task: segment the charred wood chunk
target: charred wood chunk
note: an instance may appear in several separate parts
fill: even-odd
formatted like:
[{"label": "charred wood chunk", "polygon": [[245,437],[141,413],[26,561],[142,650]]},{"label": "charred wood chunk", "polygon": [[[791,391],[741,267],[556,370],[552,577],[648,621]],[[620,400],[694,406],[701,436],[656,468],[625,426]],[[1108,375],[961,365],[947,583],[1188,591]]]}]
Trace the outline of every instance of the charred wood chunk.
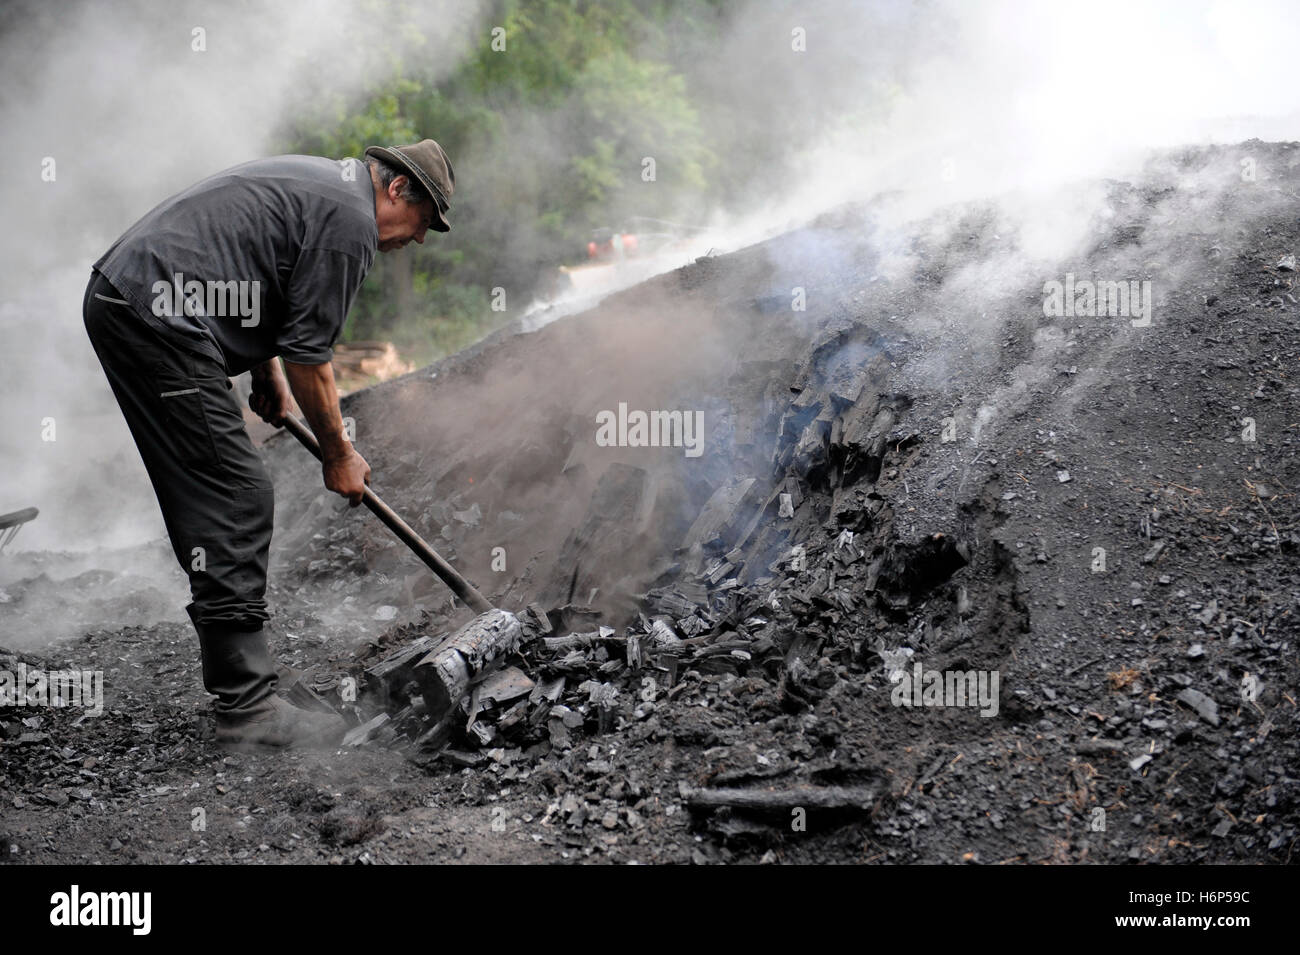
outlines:
[{"label": "charred wood chunk", "polygon": [[491,664],[516,648],[522,636],[522,625],[514,615],[502,610],[493,610],[479,616],[446,639],[419,661],[415,668],[415,675],[432,719],[438,720],[451,711],[469,689],[470,682]]},{"label": "charred wood chunk", "polygon": [[684,545],[688,548],[697,544],[716,553],[728,549],[758,503],[757,499],[759,492],[756,478],[747,478],[719,488],[710,498],[687,534]]},{"label": "charred wood chunk", "polygon": [[399,649],[365,671],[367,687],[379,697],[382,705],[388,706],[391,701],[402,701],[403,694],[402,690],[413,678],[416,664],[434,648],[445,635],[435,637],[426,635]]},{"label": "charred wood chunk", "polygon": [[870,812],[874,804],[876,794],[873,788],[859,786],[843,787],[794,786],[786,789],[742,789],[738,788],[688,789],[683,793],[687,806],[694,811],[710,811],[724,807],[764,815],[778,815],[788,819],[792,811],[798,809],[858,813]]}]

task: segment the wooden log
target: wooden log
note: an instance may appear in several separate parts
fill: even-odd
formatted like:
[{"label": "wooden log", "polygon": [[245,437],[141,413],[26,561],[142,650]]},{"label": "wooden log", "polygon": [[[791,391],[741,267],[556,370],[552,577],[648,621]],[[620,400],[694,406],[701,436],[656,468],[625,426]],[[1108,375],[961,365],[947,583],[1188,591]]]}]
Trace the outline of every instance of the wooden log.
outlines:
[{"label": "wooden log", "polygon": [[513,614],[499,609],[483,613],[443,641],[416,665],[414,672],[431,719],[436,722],[448,714],[468,691],[471,681],[491,664],[516,648],[522,636],[522,624]]},{"label": "wooden log", "polygon": [[722,807],[761,813],[778,813],[788,816],[793,809],[832,811],[870,811],[875,801],[875,791],[867,787],[835,787],[796,786],[784,789],[742,789],[738,788],[688,789],[683,794],[689,809],[710,811]]}]

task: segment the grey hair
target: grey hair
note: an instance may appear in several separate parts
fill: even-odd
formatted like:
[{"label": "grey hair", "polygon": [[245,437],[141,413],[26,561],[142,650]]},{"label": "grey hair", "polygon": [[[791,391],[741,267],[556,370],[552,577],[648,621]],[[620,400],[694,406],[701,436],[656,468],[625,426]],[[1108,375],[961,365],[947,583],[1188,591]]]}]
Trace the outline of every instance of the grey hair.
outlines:
[{"label": "grey hair", "polygon": [[379,157],[369,155],[365,160],[367,167],[374,170],[381,187],[387,189],[394,179],[401,175],[407,178],[406,184],[399,190],[399,197],[408,203],[417,204],[434,201],[433,197],[405,170]]}]

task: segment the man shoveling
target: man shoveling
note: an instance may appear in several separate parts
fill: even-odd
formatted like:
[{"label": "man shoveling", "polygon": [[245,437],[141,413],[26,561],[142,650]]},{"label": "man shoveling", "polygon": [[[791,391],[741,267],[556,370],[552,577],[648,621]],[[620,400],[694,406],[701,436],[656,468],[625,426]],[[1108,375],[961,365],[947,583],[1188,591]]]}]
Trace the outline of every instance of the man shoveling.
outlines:
[{"label": "man shoveling", "polygon": [[285,155],[247,163],[219,173],[164,201],[128,230],[95,264],[82,307],[87,331],[150,475],[176,557],[190,579],[192,601],[187,608],[200,640],[204,686],[214,694],[218,740],[275,745],[331,741],[343,733],[342,719],[295,708],[277,693],[277,673],[262,629],[268,615],[264,597],[273,514],[273,485],[247,434],[229,378],[246,370],[252,372],[251,408],[270,424],[284,421],[295,398],[321,446],[325,487],[358,505],[371,471],[346,438],[329,359],[349,308],[378,251],[389,252],[423,240],[429,228],[445,233],[455,174],[442,147],[428,139],[411,146],[367,148],[365,162]]}]

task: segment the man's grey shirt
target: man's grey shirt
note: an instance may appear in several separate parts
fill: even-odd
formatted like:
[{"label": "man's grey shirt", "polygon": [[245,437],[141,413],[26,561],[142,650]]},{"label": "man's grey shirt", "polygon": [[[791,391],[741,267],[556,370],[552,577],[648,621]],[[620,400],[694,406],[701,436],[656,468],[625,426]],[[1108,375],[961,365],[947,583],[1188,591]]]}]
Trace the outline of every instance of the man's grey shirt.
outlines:
[{"label": "man's grey shirt", "polygon": [[368,169],[363,162],[305,156],[281,156],[251,162],[223,171],[164,201],[138,221],[94,264],[146,322],[181,347],[216,359],[233,376],[278,355],[294,363],[313,365],[327,362],[358,288],[373,263],[378,244],[373,189]]}]

